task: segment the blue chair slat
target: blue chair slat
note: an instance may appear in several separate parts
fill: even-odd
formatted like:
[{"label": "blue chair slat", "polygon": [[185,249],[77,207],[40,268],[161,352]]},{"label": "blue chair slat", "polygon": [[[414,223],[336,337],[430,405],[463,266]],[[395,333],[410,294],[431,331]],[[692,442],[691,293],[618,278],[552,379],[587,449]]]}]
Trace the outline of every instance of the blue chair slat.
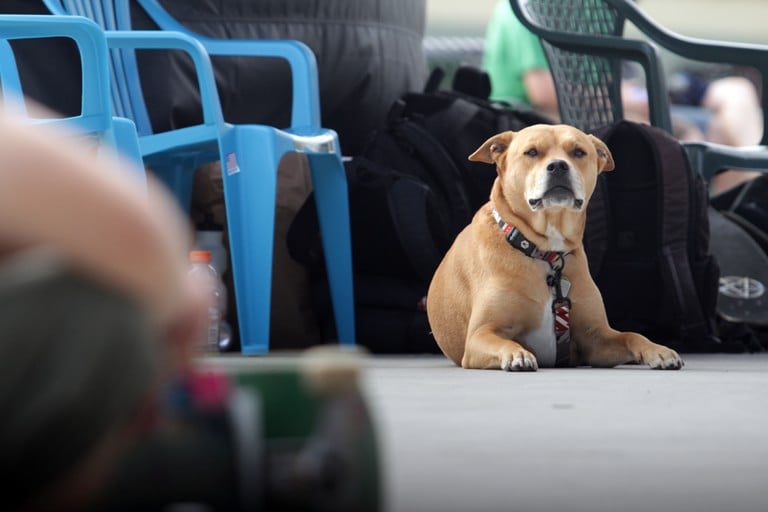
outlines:
[{"label": "blue chair slat", "polygon": [[[136,125],[139,134],[151,134],[149,117],[143,104],[143,98],[139,102],[133,92],[134,88],[140,93],[141,89],[138,77],[138,69],[133,51],[126,52],[109,49],[109,73],[111,93],[112,110],[115,115],[133,120]],[[59,15],[76,15],[85,17],[92,20],[103,29],[108,30],[117,29],[117,18],[115,3],[109,0],[100,1],[60,0],[42,0],[50,12]]]}]

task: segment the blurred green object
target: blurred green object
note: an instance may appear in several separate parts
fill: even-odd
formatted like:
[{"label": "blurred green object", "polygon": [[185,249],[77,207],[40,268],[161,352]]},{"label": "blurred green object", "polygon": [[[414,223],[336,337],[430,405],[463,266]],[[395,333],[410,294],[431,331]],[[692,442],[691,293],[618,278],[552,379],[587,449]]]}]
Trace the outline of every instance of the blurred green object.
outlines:
[{"label": "blurred green object", "polygon": [[214,357],[204,360],[193,377],[172,392],[170,402],[173,413],[153,434],[126,458],[98,510],[166,510],[170,507],[193,504],[207,510],[331,511],[348,512],[381,510],[380,470],[375,429],[359,385],[359,354],[336,347],[322,347],[298,356],[275,358]]},{"label": "blurred green object", "polygon": [[247,390],[260,397],[263,417],[263,433],[270,462],[267,491],[269,510],[375,511],[380,509],[380,479],[375,431],[370,415],[358,385],[359,366],[353,353],[334,347],[324,347],[320,350],[310,350],[293,363],[238,369],[234,374],[238,388]]},{"label": "blurred green object", "polygon": [[381,508],[378,451],[374,426],[359,385],[361,354],[340,346],[316,347],[298,356],[251,358],[222,356],[204,359],[186,379],[163,387],[161,340],[140,304],[67,266],[61,258],[47,250],[29,250],[4,260],[0,268],[0,322],[6,335],[0,349],[5,366],[0,378],[0,412],[0,474],[3,478],[3,509],[15,510],[67,476],[73,476],[82,460],[99,449],[102,438],[129,430],[122,455],[103,453],[105,471],[98,474],[99,495],[91,496],[91,510],[130,511],[206,510],[211,511],[376,511]]}]

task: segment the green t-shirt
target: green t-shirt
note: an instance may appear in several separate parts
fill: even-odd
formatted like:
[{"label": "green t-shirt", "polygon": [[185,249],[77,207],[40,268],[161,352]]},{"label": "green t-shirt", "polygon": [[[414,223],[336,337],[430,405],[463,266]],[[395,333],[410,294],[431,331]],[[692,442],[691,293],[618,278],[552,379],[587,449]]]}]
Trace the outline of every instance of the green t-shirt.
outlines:
[{"label": "green t-shirt", "polygon": [[492,88],[491,99],[530,104],[523,82],[523,76],[527,71],[539,69],[548,69],[548,64],[542,48],[537,36],[533,34],[518,21],[507,0],[502,0],[497,5],[487,27],[483,62],[483,66],[490,76]]}]

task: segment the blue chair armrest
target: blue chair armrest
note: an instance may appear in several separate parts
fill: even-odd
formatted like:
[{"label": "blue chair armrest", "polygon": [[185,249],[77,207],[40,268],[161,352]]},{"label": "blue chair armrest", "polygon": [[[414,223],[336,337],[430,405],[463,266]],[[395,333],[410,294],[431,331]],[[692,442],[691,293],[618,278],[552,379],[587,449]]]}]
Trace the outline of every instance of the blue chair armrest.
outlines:
[{"label": "blue chair armrest", "polygon": [[[72,39],[79,49],[82,65],[82,102],[80,115],[72,118],[45,120],[50,123],[74,123],[80,129],[87,132],[100,132],[110,129],[111,100],[109,94],[108,62],[107,51],[102,30],[93,22],[87,18],[74,16],[0,15],[0,36],[4,39],[21,39],[63,37]],[[20,85],[12,83],[19,78],[11,76],[11,89],[18,87],[14,92],[20,92]]]},{"label": "blue chair armrest", "polygon": [[[155,0],[136,0],[163,31],[172,31],[184,33],[199,40],[210,55],[228,56],[273,57],[285,59],[289,64],[292,75],[292,92],[291,127],[300,133],[305,128],[313,131],[321,128],[320,105],[317,65],[315,55],[309,47],[302,42],[291,40],[215,39],[195,33],[177,21]],[[122,28],[130,28],[130,17],[127,0],[119,0],[117,10],[118,17]]]},{"label": "blue chair armrest", "polygon": [[301,132],[304,128],[315,131],[321,127],[320,102],[317,66],[314,54],[308,46],[301,42],[293,40],[218,40],[196,36],[199,39],[210,55],[225,56],[278,57],[285,59],[290,66],[292,78],[291,128],[295,131]]},{"label": "blue chair armrest", "polygon": [[124,31],[105,31],[108,46],[113,49],[148,50],[178,50],[183,51],[192,59],[197,76],[201,99],[204,125],[220,128],[224,126],[224,120],[210,58],[202,44],[194,38],[182,33],[167,31]]}]

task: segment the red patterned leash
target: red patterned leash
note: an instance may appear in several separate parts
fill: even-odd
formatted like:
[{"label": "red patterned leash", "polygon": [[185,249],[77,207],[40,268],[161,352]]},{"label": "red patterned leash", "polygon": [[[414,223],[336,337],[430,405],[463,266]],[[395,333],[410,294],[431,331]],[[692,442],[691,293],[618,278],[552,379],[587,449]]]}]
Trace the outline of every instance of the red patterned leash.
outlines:
[{"label": "red patterned leash", "polygon": [[541,251],[516,228],[503,220],[494,207],[492,213],[495,220],[502,230],[508,243],[530,257],[543,260],[549,264],[551,272],[547,277],[547,284],[552,290],[554,296],[552,306],[556,344],[556,367],[570,366],[570,317],[571,301],[567,296],[571,284],[562,275],[564,264],[564,257],[566,253],[558,251]]}]

